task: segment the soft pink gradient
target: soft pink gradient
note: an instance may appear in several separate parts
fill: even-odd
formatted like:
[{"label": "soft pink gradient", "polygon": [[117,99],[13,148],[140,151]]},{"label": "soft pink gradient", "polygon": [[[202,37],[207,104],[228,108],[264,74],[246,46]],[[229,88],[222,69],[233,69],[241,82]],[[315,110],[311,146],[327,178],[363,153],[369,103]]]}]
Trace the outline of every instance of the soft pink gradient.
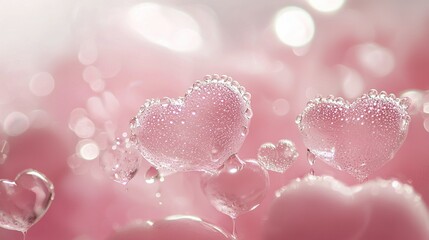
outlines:
[{"label": "soft pink gradient", "polygon": [[[128,25],[128,11],[138,3],[134,1],[80,1],[26,0],[22,2],[4,1],[0,4],[1,19],[0,25],[0,140],[7,139],[10,147],[6,161],[0,165],[0,179],[13,179],[22,170],[30,168],[44,173],[55,185],[55,199],[43,218],[28,231],[25,239],[32,240],[63,239],[68,240],[105,240],[119,228],[137,220],[154,220],[177,214],[194,215],[231,232],[230,218],[212,207],[200,189],[200,175],[194,172],[168,175],[163,183],[146,184],[144,176],[150,164],[143,162],[139,171],[126,187],[112,181],[101,170],[98,160],[81,160],[76,145],[86,133],[104,151],[121,132],[128,131],[128,123],[146,99],[167,97],[176,98],[182,96],[193,83],[207,74],[217,73],[232,76],[252,94],[251,103],[253,114],[248,134],[239,152],[241,159],[254,159],[261,144],[287,138],[294,142],[300,156],[284,174],[270,172],[270,186],[266,197],[258,208],[239,217],[237,221],[238,239],[261,240],[268,228],[265,224],[275,206],[275,191],[310,172],[306,157],[306,148],[295,122],[296,116],[302,112],[309,100],[320,94],[324,96],[331,94],[353,100],[372,88],[399,95],[413,89],[421,97],[415,99],[408,134],[402,146],[391,160],[370,175],[369,180],[377,178],[394,179],[413,186],[425,205],[429,204],[428,114],[424,107],[429,100],[429,56],[428,3],[423,0],[408,2],[381,0],[347,1],[341,10],[328,14],[319,12],[304,2],[275,0],[271,1],[164,1],[157,4],[184,12],[197,22],[202,45],[194,51],[176,51],[149,40]],[[303,49],[293,49],[278,40],[272,26],[274,16],[281,8],[295,5],[309,12],[315,23],[315,34],[310,44]],[[300,199],[294,210],[305,213],[310,206],[318,211],[320,219],[329,218],[333,223],[340,224],[342,219],[363,214],[358,207],[337,212],[325,211],[317,206],[303,205]],[[348,185],[357,185],[357,180],[348,174],[333,168],[319,160],[312,167],[317,175],[329,175]],[[45,96],[37,89],[31,89],[32,77],[40,72],[48,72],[56,82],[53,91]],[[20,112],[28,117],[28,129],[16,136],[7,136],[11,123],[7,117],[14,112]],[[69,124],[72,111],[82,107],[84,116],[92,121],[94,128],[76,130],[73,124]],[[398,208],[384,202],[374,204],[373,213],[387,219]],[[333,204],[341,195],[312,192],[314,201],[320,197],[320,204]],[[24,237],[18,232],[0,229],[0,239],[20,240]],[[393,230],[380,223],[369,230],[381,233]],[[392,194],[389,199],[400,202],[401,209],[414,208],[401,201],[402,197]],[[423,223],[411,219],[404,223],[412,229]],[[305,215],[296,214],[302,224],[307,224]],[[317,229],[323,230],[324,221],[316,221]],[[353,229],[356,223],[352,223],[340,229]],[[299,226],[312,231],[307,225]],[[22,118],[20,124],[27,124]]]}]

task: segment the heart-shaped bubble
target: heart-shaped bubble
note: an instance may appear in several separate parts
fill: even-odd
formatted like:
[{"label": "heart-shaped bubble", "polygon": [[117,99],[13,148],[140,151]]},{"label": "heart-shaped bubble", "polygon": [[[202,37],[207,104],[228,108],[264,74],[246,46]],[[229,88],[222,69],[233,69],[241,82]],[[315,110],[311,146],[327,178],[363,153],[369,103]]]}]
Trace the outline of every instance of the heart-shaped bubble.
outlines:
[{"label": "heart-shaped bubble", "polygon": [[425,204],[419,195],[415,193],[412,187],[394,180],[372,180],[360,185],[350,187],[329,176],[309,176],[302,179],[296,179],[276,192],[276,197],[268,213],[264,231],[264,240],[279,240],[288,239],[311,240],[317,239],[336,240],[378,240],[382,239],[397,240],[411,239],[416,240],[424,240],[429,239],[429,216]]},{"label": "heart-shaped bubble", "polygon": [[108,238],[108,240],[168,240],[172,239],[181,240],[189,240],[193,239],[198,240],[231,240],[236,239],[228,233],[219,227],[204,221],[198,217],[192,216],[173,215],[161,220],[155,221],[138,222],[125,227],[121,229]]},{"label": "heart-shaped bubble", "polygon": [[205,81],[197,81],[189,90],[184,98],[175,99],[165,98],[158,100],[149,100],[141,108],[137,116],[131,120],[131,130],[138,138],[140,145],[139,149],[145,158],[155,167],[162,172],[193,171],[207,171],[219,168],[228,157],[236,153],[241,146],[247,134],[248,128],[252,114],[250,107],[250,94],[235,81],[226,76],[206,76]]},{"label": "heart-shaped bubble", "polygon": [[309,102],[302,114],[297,117],[297,123],[306,147],[316,156],[335,168],[345,171],[362,181],[394,157],[396,152],[402,144],[407,135],[410,117],[407,111],[408,103],[406,99],[396,98],[393,94],[388,95],[384,92],[377,93],[374,89],[365,94],[350,104],[342,99],[331,96],[327,98],[318,98]]},{"label": "heart-shaped bubble", "polygon": [[136,140],[133,134],[129,139],[126,134],[122,136],[124,137],[117,138],[111,148],[105,151],[100,159],[100,165],[104,171],[112,180],[121,184],[125,185],[134,177],[138,170],[140,166],[142,156],[137,149]]},{"label": "heart-shaped bubble", "polygon": [[258,151],[258,161],[265,169],[276,172],[283,173],[287,170],[296,159],[299,155],[297,151],[293,142],[286,139],[282,139],[278,141],[277,145],[270,143],[266,143],[261,145]]},{"label": "heart-shaped bubble", "polygon": [[229,216],[234,219],[240,215],[256,208],[265,197],[269,184],[269,179],[267,171],[259,165],[256,161],[252,160],[242,161],[235,154],[228,159],[220,170],[213,174],[207,174],[202,177],[201,184],[204,193],[214,207],[219,211]]},{"label": "heart-shaped bubble", "polygon": [[17,175],[15,181],[6,180],[4,179],[0,180],[0,227],[11,230],[25,232],[41,218],[45,214],[54,198],[54,185],[41,173],[34,170],[28,169]]}]

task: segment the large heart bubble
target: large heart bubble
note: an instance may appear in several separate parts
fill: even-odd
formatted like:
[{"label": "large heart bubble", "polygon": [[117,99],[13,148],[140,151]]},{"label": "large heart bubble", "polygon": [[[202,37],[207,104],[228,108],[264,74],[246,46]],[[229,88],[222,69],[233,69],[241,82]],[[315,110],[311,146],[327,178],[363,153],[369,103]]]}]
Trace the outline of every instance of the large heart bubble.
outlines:
[{"label": "large heart bubble", "polygon": [[30,169],[24,171],[17,175],[16,179],[12,181],[4,179],[0,180],[0,227],[11,230],[25,232],[43,216],[49,208],[54,197],[54,189],[53,184],[41,173]]},{"label": "large heart bubble", "polygon": [[162,172],[195,171],[207,171],[219,168],[228,157],[236,153],[241,146],[247,134],[252,112],[250,108],[250,95],[237,82],[226,76],[213,75],[206,77],[204,81],[197,81],[189,90],[184,98],[174,99],[166,98],[159,100],[149,100],[142,107],[136,117],[131,120],[131,132],[136,135],[140,145],[140,150],[144,157],[155,167]]},{"label": "large heart bubble", "polygon": [[302,114],[296,120],[306,146],[317,158],[338,169],[345,171],[362,181],[394,157],[395,152],[399,149],[406,137],[410,120],[407,110],[408,106],[406,100],[396,98],[393,94],[388,95],[384,92],[377,93],[374,89],[363,95],[351,104],[340,98],[334,99],[332,96],[328,98],[318,98],[309,102]]},{"label": "large heart bubble", "polygon": [[224,231],[220,228],[212,224],[208,223],[197,217],[191,216],[171,216],[159,221],[149,221],[133,224],[122,229],[110,236],[107,240],[170,240],[174,239],[179,240],[189,240],[194,239],[203,240],[230,240],[234,239],[231,235]]},{"label": "large heart bubble", "polygon": [[414,192],[412,187],[394,180],[373,180],[360,185],[349,187],[334,178],[326,176],[308,176],[302,179],[296,179],[278,191],[271,207],[264,225],[264,240],[282,240],[286,239],[301,240],[378,240],[382,239],[397,240],[411,239],[416,240],[424,240],[429,239],[429,217],[427,209],[420,196]]}]

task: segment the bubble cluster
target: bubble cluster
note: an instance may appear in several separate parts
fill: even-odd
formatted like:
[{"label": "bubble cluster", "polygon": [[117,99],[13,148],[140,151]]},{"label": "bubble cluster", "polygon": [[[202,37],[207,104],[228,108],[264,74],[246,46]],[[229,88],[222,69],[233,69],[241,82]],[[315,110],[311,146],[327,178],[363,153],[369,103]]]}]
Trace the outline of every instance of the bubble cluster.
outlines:
[{"label": "bubble cluster", "polygon": [[116,139],[114,143],[111,148],[104,151],[100,160],[100,164],[105,173],[114,181],[119,183],[125,185],[133,178],[139,169],[142,157],[141,156],[137,149],[135,136],[131,136],[130,138],[125,134],[121,137]]},{"label": "bubble cluster", "polygon": [[258,151],[258,161],[265,169],[276,172],[283,173],[287,170],[296,159],[299,155],[295,147],[295,144],[291,141],[286,139],[282,139],[275,145],[271,143],[266,143],[261,145]]},{"label": "bubble cluster", "polygon": [[209,75],[202,81],[198,81],[189,89],[184,97],[176,99],[166,98],[148,100],[140,109],[137,115],[130,122],[131,131],[137,138],[139,142],[139,149],[145,158],[158,170],[167,172],[188,171],[208,171],[219,168],[228,157],[236,153],[241,146],[247,134],[252,112],[250,105],[250,94],[237,82],[226,76]]},{"label": "bubble cluster", "polygon": [[304,143],[313,154],[335,168],[345,171],[363,181],[370,174],[378,169],[391,159],[402,144],[406,137],[410,120],[407,110],[409,103],[406,98],[397,98],[392,94],[388,95],[384,90],[379,93],[375,90],[371,90],[351,104],[341,98],[335,98],[331,96],[324,98],[319,97],[309,102],[302,114],[298,116],[296,121],[303,137]]}]

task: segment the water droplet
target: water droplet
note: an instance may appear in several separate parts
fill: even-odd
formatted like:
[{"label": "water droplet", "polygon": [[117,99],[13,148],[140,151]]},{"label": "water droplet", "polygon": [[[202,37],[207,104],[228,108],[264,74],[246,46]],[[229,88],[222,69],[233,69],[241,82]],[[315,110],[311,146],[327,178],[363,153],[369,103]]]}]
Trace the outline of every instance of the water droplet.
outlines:
[{"label": "water droplet", "polygon": [[410,107],[411,103],[410,99],[407,97],[403,97],[405,98],[401,98],[399,102],[400,106],[404,108],[404,109],[408,109]]},{"label": "water droplet", "polygon": [[249,92],[245,92],[243,95],[243,97],[246,101],[250,101],[251,99],[251,94]]},{"label": "water droplet", "polygon": [[147,171],[145,175],[145,179],[146,183],[151,184],[152,184],[158,181],[161,177],[159,171],[155,168],[151,166]]},{"label": "water droplet", "polygon": [[316,158],[314,154],[308,149],[307,150],[307,159],[310,166],[313,166],[315,164]]},{"label": "water droplet", "polygon": [[368,92],[368,96],[372,98],[376,97],[378,93],[377,90],[373,89],[372,89]]},{"label": "water droplet", "polygon": [[298,115],[295,121],[296,124],[300,124],[302,120],[302,115]]},{"label": "water droplet", "polygon": [[1,140],[0,138],[0,164],[3,164],[6,160],[8,156],[9,152],[9,144],[7,140]]},{"label": "water droplet", "polygon": [[170,98],[166,97],[165,97],[160,100],[161,104],[163,107],[167,107],[171,102]]},{"label": "water droplet", "polygon": [[244,114],[246,115],[244,116],[248,119],[251,119],[253,115],[253,111],[249,108],[247,108]]},{"label": "water droplet", "polygon": [[244,164],[242,160],[235,154],[231,156],[224,162],[224,169],[225,169],[230,173],[232,174],[237,172],[241,170],[243,168],[243,164]]},{"label": "water droplet", "polygon": [[244,138],[246,136],[248,132],[248,128],[246,126],[242,126],[241,130],[241,134]]},{"label": "water droplet", "polygon": [[135,144],[135,139],[131,140],[127,138],[128,134],[122,136],[122,138],[116,138],[111,148],[104,151],[100,160],[100,165],[104,171],[106,175],[114,181],[124,185],[128,183],[135,175],[139,169],[142,157],[138,150]]},{"label": "water droplet", "polygon": [[212,75],[207,75],[204,77],[204,81],[208,81],[212,80]]},{"label": "water droplet", "polygon": [[133,117],[130,121],[130,128],[137,128],[141,126],[139,121],[137,117]]}]

